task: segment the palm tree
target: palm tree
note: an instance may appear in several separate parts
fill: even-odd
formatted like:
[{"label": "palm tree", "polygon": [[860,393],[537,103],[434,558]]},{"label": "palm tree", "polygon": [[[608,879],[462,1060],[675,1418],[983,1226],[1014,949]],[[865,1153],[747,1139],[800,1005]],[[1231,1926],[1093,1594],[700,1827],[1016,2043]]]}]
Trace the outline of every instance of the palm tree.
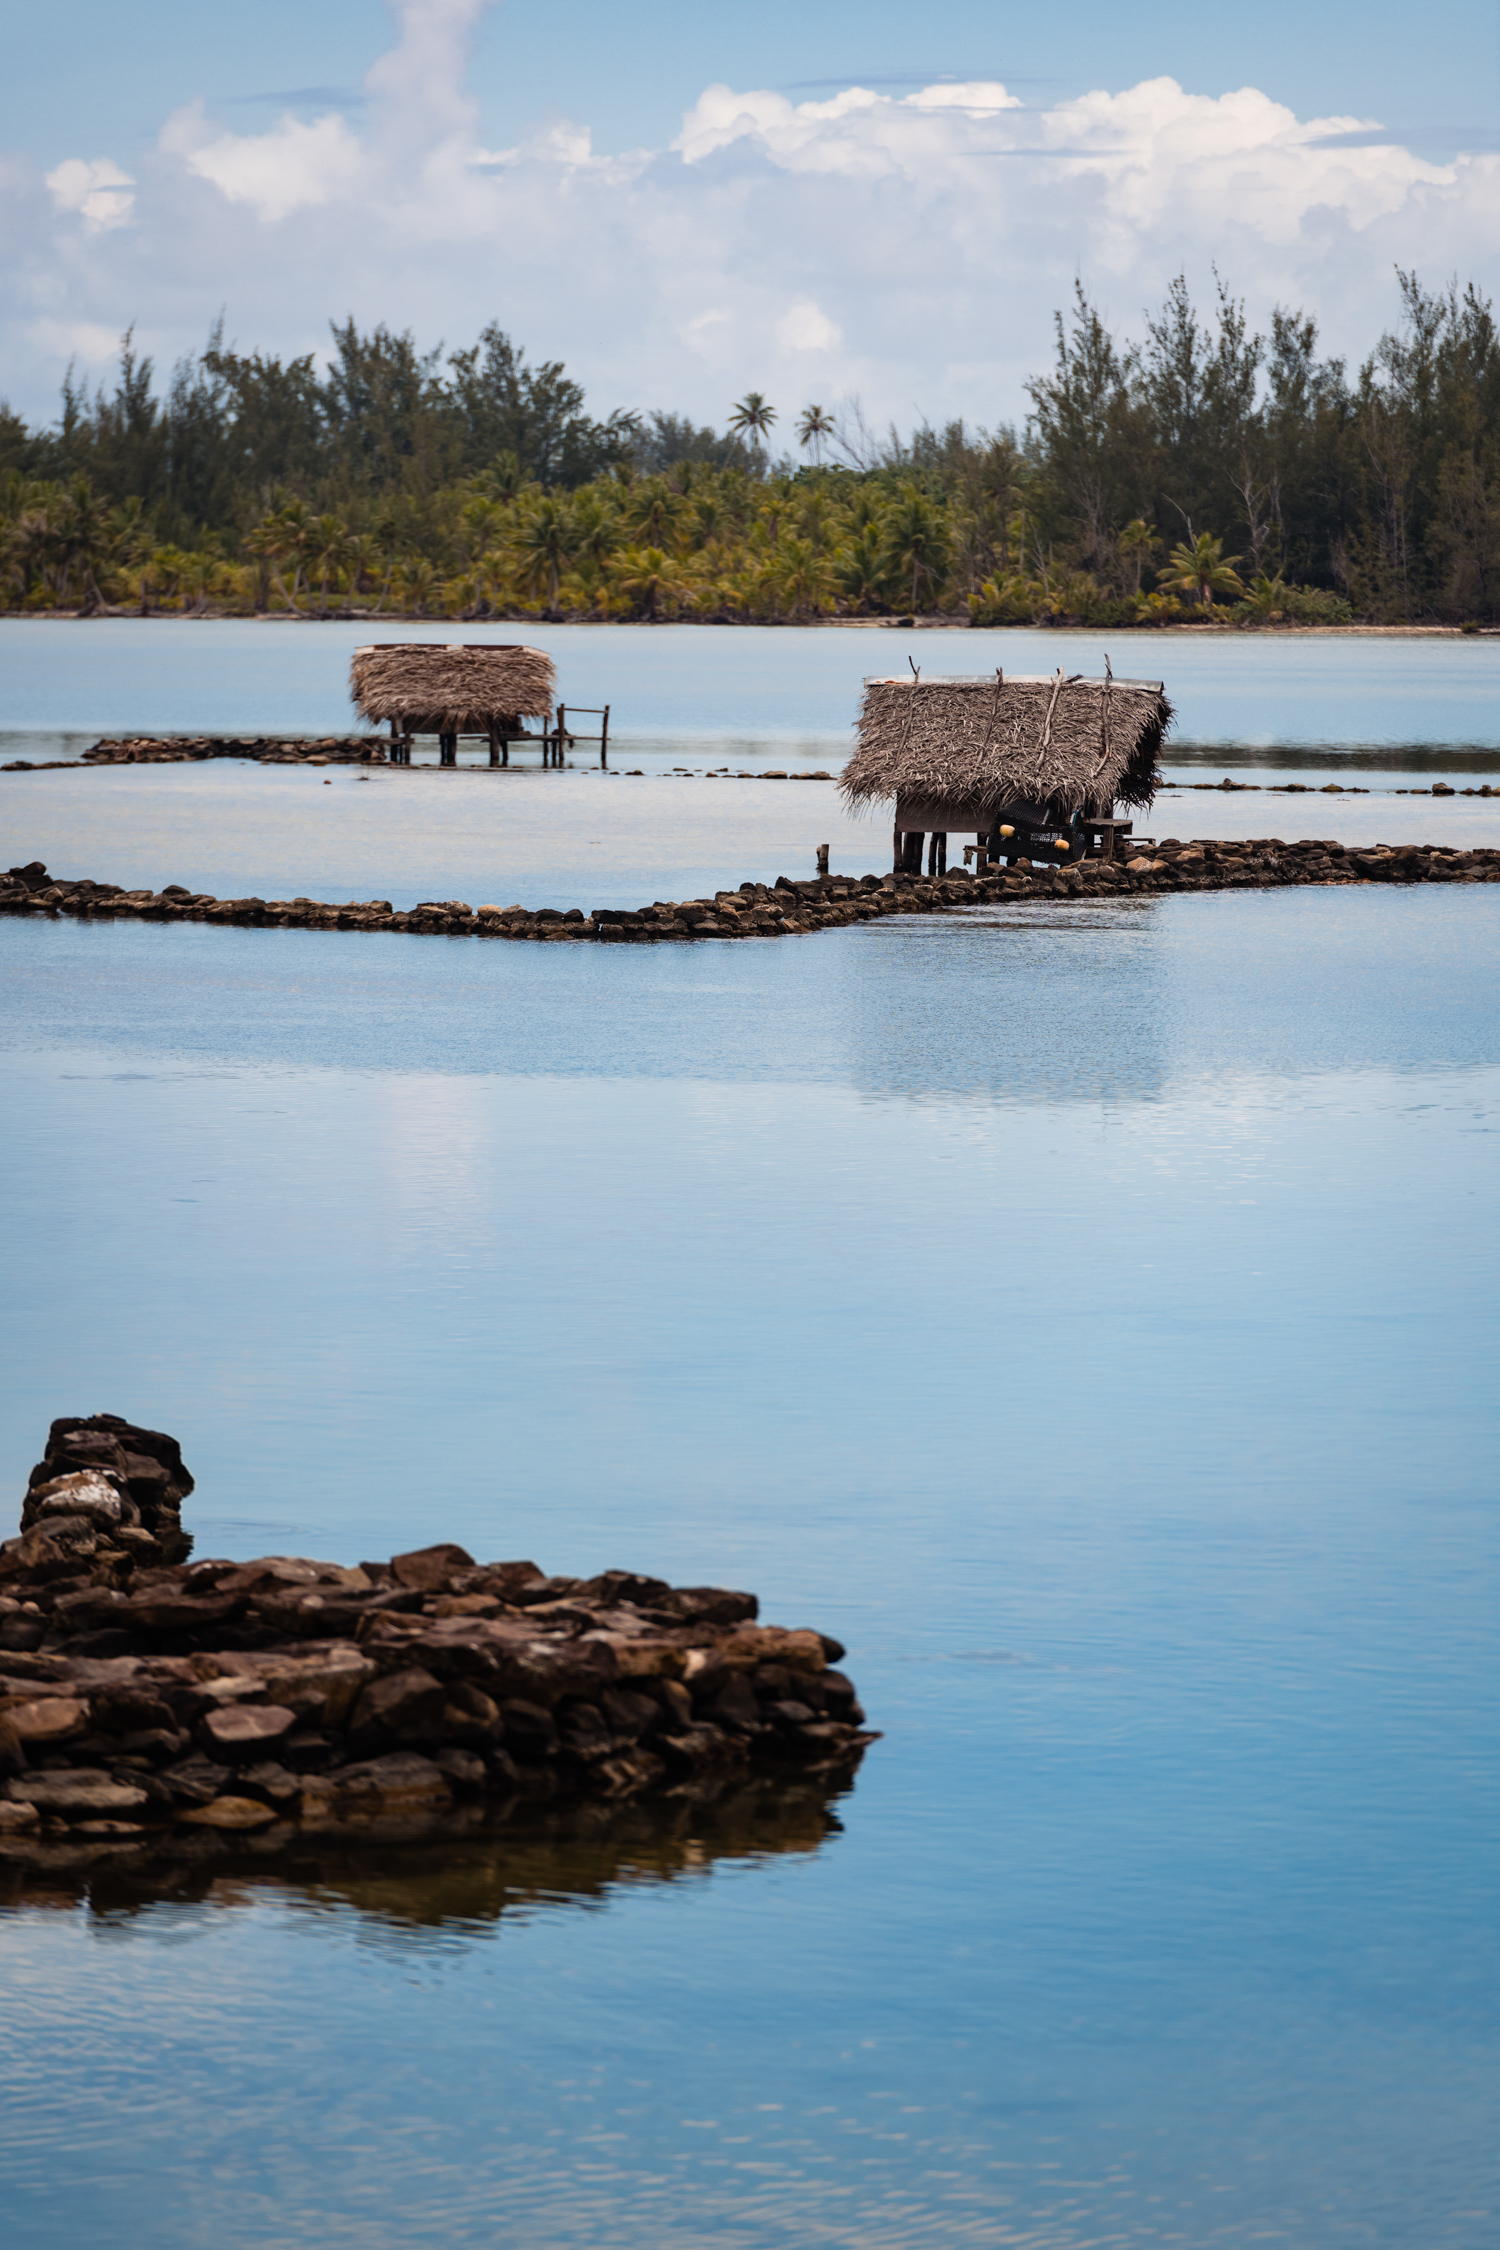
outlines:
[{"label": "palm tree", "polygon": [[774,582],[777,592],[788,601],[792,612],[807,611],[817,612],[826,608],[832,593],[832,576],[827,559],[809,539],[790,537],[781,542],[774,569]]},{"label": "palm tree", "polygon": [[660,476],[643,480],[632,489],[623,511],[625,526],[649,545],[670,546],[674,528],[683,508],[682,496]]},{"label": "palm tree", "polygon": [[546,583],[549,609],[556,609],[560,578],[576,547],[576,529],[569,504],[549,496],[536,501],[524,514],[512,535],[512,545],[518,560],[518,576],[534,588],[540,580]]},{"label": "palm tree", "polygon": [[426,617],[429,606],[439,594],[440,588],[437,570],[430,560],[419,555],[402,558],[397,577],[400,597],[405,608],[416,617]]},{"label": "palm tree", "polygon": [[798,442],[804,447],[812,446],[814,464],[820,466],[824,441],[835,433],[836,425],[833,417],[825,412],[820,405],[813,404],[805,408],[797,423]]},{"label": "palm tree", "polygon": [[1244,592],[1243,584],[1233,566],[1241,557],[1224,557],[1222,540],[1205,533],[1196,536],[1191,545],[1179,544],[1170,553],[1167,572],[1159,573],[1158,586],[1186,592],[1206,609],[1212,607],[1215,595],[1221,592],[1239,595]]},{"label": "palm tree", "polygon": [[106,606],[98,581],[98,569],[107,562],[111,546],[109,502],[94,493],[87,475],[80,474],[73,480],[60,526],[64,588],[76,565],[80,579],[80,606],[87,612],[96,612]]},{"label": "palm tree", "polygon": [[775,409],[768,404],[760,392],[752,390],[734,408],[729,418],[728,429],[743,438],[747,438],[759,453],[765,454],[767,435],[778,417]]},{"label": "palm tree", "polygon": [[[293,595],[287,590],[279,566],[290,550],[287,529],[280,510],[267,512],[246,534],[244,542],[246,550],[260,562],[267,577],[274,582],[277,590],[287,607],[301,615],[300,608]],[[147,600],[146,581],[143,575],[141,584],[142,614],[146,614]]]},{"label": "palm tree", "polygon": [[574,501],[575,554],[581,558],[587,558],[595,567],[602,567],[615,552],[619,523],[617,511],[595,491],[584,490]]},{"label": "palm tree", "polygon": [[621,551],[617,558],[619,589],[649,618],[657,618],[662,602],[673,602],[685,588],[685,581],[661,548],[632,546]]},{"label": "palm tree", "polygon": [[1132,595],[1139,595],[1143,569],[1158,545],[1144,519],[1136,518],[1126,525],[1119,535],[1118,543],[1122,553],[1129,559],[1133,574]]},{"label": "palm tree", "polygon": [[336,575],[348,558],[349,534],[344,524],[330,512],[316,518],[308,528],[306,550],[310,568],[319,573],[319,617],[327,617],[327,591],[330,577]]},{"label": "palm tree", "polygon": [[923,496],[915,484],[906,484],[883,520],[885,547],[891,566],[910,582],[910,606],[916,611],[924,580],[935,598],[950,556],[948,533],[943,513]]},{"label": "palm tree", "polygon": [[840,592],[858,608],[867,609],[883,601],[887,590],[889,565],[878,536],[873,527],[865,526],[857,531],[853,539],[840,549],[835,563],[834,578]]}]

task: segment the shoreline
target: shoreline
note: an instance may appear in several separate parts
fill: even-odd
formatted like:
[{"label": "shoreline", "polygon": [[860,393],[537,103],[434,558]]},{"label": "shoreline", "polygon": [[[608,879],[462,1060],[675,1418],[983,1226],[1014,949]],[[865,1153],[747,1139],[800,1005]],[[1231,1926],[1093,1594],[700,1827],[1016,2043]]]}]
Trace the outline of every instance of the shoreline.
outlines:
[{"label": "shoreline", "polygon": [[1395,638],[1500,639],[1500,625],[1330,623],[1237,625],[1224,620],[1171,620],[1160,623],[1056,624],[1046,620],[978,625],[969,617],[939,616],[779,618],[641,618],[551,617],[520,613],[477,618],[427,617],[415,613],[344,611],[315,616],[297,612],[177,611],[126,611],[0,610],[0,622],[107,623],[204,623],[402,626],[418,625],[449,633],[465,630],[629,628],[647,630],[768,630],[939,631],[1001,633],[1043,633],[1060,637],[1108,635],[1214,637],[1234,639],[1372,637]]}]

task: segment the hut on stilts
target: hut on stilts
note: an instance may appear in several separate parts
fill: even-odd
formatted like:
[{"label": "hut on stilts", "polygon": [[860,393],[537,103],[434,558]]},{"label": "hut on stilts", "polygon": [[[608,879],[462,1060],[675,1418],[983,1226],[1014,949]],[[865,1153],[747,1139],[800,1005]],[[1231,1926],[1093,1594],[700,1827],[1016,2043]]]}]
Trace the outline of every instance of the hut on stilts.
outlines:
[{"label": "hut on stilts", "polygon": [[1079,675],[942,677],[874,678],[866,680],[855,752],[841,776],[841,792],[852,811],[895,798],[894,860],[897,871],[920,872],[926,840],[929,873],[945,869],[949,835],[968,832],[980,868],[997,859],[1073,864],[1091,854],[1114,857],[1133,823],[1118,810],[1149,808],[1159,781],[1158,754],[1173,713],[1160,682],[1114,679],[1107,662],[1103,679]]},{"label": "hut on stilts", "polygon": [[[563,705],[554,710],[555,668],[547,653],[523,645],[409,643],[366,645],[355,652],[351,666],[351,697],[366,720],[391,727],[391,762],[410,764],[412,740],[418,734],[437,735],[442,764],[455,765],[459,736],[476,736],[488,741],[491,765],[507,765],[511,742],[541,742],[544,764],[562,764],[564,747],[579,738]],[[602,708],[599,735],[602,765],[607,761],[608,706]],[[541,722],[538,731],[527,730],[526,719]]]}]

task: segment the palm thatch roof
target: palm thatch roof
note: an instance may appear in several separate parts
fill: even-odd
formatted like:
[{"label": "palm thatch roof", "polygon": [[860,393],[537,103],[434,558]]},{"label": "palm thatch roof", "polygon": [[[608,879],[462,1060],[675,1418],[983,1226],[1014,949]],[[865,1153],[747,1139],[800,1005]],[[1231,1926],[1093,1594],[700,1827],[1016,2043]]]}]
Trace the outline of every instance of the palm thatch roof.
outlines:
[{"label": "palm thatch roof", "polygon": [[556,675],[552,660],[542,651],[517,644],[375,644],[357,649],[351,663],[351,697],[365,718],[377,724],[392,720],[404,733],[483,732],[498,720],[528,716],[546,719],[551,715]]},{"label": "palm thatch roof", "polygon": [[999,670],[989,676],[867,679],[858,724],[858,745],[841,777],[841,791],[852,810],[891,796],[924,807],[932,816],[914,825],[939,826],[945,810],[955,830],[980,825],[982,816],[1019,802],[1051,806],[1057,813],[1107,817],[1115,804],[1145,809],[1156,793],[1160,744],[1174,714],[1160,682],[1068,676],[1006,678]]}]

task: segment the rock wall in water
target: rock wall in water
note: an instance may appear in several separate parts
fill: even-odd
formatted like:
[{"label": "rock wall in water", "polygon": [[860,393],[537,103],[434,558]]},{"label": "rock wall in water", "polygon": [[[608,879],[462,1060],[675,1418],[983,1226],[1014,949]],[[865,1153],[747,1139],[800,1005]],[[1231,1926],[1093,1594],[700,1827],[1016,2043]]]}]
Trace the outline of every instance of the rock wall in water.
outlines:
[{"label": "rock wall in water", "polygon": [[354,1567],[290,1557],[192,1561],[179,1503],[193,1488],[176,1441],[110,1415],[57,1420],[24,1499],[21,1534],[0,1546],[0,1855],[65,1865],[180,1846],[187,1831],[274,1844],[308,1834],[392,1839],[466,1828],[516,1799],[609,1800],[721,1790],[752,1775],[830,1776],[853,1769],[871,1739],[838,1643],[815,1631],[761,1625],[754,1595],[611,1570],[588,1580],[547,1575],[529,1560],[482,1563],[447,1541]]}]

